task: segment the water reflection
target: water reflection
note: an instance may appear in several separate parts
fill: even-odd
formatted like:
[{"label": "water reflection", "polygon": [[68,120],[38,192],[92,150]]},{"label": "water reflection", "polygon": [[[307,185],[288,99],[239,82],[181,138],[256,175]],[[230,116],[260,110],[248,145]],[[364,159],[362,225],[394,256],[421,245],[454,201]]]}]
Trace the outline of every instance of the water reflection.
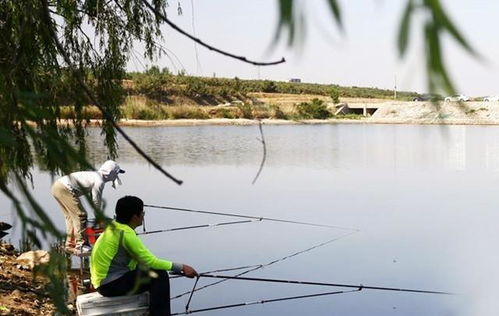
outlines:
[{"label": "water reflection", "polygon": [[[499,149],[498,128],[488,126],[444,126],[358,125],[324,125],[272,126],[263,126],[267,143],[268,166],[312,166],[316,168],[416,169],[421,170],[437,169],[456,170],[497,170],[499,166]],[[148,155],[166,166],[177,165],[188,166],[225,165],[244,166],[257,165],[261,158],[262,148],[258,140],[259,132],[256,126],[192,126],[182,127],[125,128],[128,134],[140,144]],[[97,164],[106,159],[98,129],[91,129],[88,148],[93,161]],[[119,160],[126,162],[142,162],[141,158],[129,144],[119,138]]]}]

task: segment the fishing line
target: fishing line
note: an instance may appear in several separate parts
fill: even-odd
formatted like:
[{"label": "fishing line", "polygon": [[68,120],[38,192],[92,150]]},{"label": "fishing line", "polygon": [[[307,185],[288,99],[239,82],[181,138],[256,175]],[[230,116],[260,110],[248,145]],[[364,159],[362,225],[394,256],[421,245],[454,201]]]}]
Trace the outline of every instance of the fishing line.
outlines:
[{"label": "fishing line", "polygon": [[[315,245],[305,249],[296,252],[274,260],[264,264],[249,266],[230,268],[215,270],[211,272],[204,272],[207,273],[217,273],[225,271],[245,269],[248,268],[248,270],[239,273],[234,276],[238,277],[246,274],[272,265],[286,260],[296,256],[324,246],[333,242],[349,236],[358,232],[354,231],[329,240]],[[221,279],[221,280],[205,285],[194,290],[195,291],[199,291],[215,285],[219,284],[228,280],[229,279]],[[187,291],[170,298],[172,300],[177,299],[182,297],[191,293],[191,291]]]},{"label": "fishing line", "polygon": [[172,228],[159,230],[149,231],[145,231],[141,233],[137,233],[137,235],[145,235],[157,233],[170,232],[184,230],[193,229],[204,228],[222,226],[237,224],[250,223],[261,221],[256,219],[254,220],[247,220],[237,221],[225,222],[210,224],[204,224],[188,226]]},{"label": "fishing line", "polygon": [[307,281],[287,280],[281,279],[259,278],[245,277],[237,276],[221,275],[203,274],[203,273],[199,275],[201,277],[236,280],[253,281],[260,282],[283,283],[289,284],[308,285],[320,286],[335,287],[356,288],[360,288],[370,290],[393,291],[402,292],[417,293],[426,294],[449,295],[456,295],[456,293],[446,292],[442,291],[426,290],[415,289],[399,288],[387,287],[373,286],[359,285],[347,284],[333,283],[317,282]]},{"label": "fishing line", "polygon": [[226,216],[242,218],[253,219],[259,219],[269,221],[284,223],[303,225],[328,228],[345,230],[354,231],[358,232],[358,229],[339,226],[330,225],[314,223],[305,222],[290,220],[281,219],[259,216],[255,216],[240,214],[231,213],[215,212],[211,211],[190,209],[165,206],[149,205],[145,204],[144,207],[148,207],[153,208],[171,210],[176,211],[205,214],[221,216]]},{"label": "fishing line", "polygon": [[188,310],[187,305],[185,312],[174,313],[170,315],[183,315],[201,312],[217,310],[230,308],[248,306],[252,305],[269,303],[290,300],[308,298],[323,296],[359,292],[362,290],[362,287],[358,287],[358,289],[345,291],[341,291],[325,292],[310,294],[296,296],[282,297],[281,298],[265,299],[257,301],[246,302],[233,304],[216,306],[194,310]]}]

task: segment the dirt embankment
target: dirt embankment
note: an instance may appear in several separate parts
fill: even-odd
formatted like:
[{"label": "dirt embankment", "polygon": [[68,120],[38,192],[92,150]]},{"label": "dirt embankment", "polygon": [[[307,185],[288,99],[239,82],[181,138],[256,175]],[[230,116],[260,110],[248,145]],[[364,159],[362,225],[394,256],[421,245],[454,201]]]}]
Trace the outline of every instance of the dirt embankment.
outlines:
[{"label": "dirt embankment", "polygon": [[40,277],[34,279],[32,272],[24,269],[16,260],[18,254],[12,245],[0,242],[0,315],[53,315],[55,312],[55,308],[50,299],[46,288],[47,280]]},{"label": "dirt embankment", "polygon": [[436,124],[477,124],[475,125],[499,124],[499,102],[465,102],[461,103],[453,102],[441,102],[436,104],[429,102],[386,102],[381,104],[377,111],[365,121],[375,123]]},{"label": "dirt embankment", "polygon": [[[172,109],[177,108],[186,111],[206,111],[206,116],[192,118],[188,115],[164,118],[125,118],[118,123],[123,126],[180,126],[203,125],[252,125],[259,124],[259,119],[265,124],[324,124],[347,123],[353,124],[358,123],[363,124],[367,123],[406,124],[457,124],[480,125],[499,125],[499,102],[466,102],[462,103],[452,102],[440,102],[436,104],[429,102],[396,101],[385,99],[347,98],[340,98],[340,105],[346,105],[351,109],[340,114],[354,113],[353,118],[339,115],[327,120],[299,119],[292,115],[296,110],[296,105],[305,102],[309,102],[316,98],[322,100],[332,114],[336,114],[339,107],[331,102],[331,98],[326,96],[307,94],[259,93],[248,93],[249,104],[257,113],[259,107],[267,108],[268,115],[256,115],[252,118],[243,118],[239,115],[230,115],[226,117],[209,114],[213,112],[230,112],[230,110],[237,110],[237,106],[241,101],[234,106],[230,103],[213,106],[199,106],[203,104],[184,104],[181,99]],[[146,110],[148,106],[144,100],[138,100],[145,97],[136,97],[134,108]],[[275,117],[270,114],[274,106],[280,109],[286,118]],[[89,125],[100,125],[100,119],[89,120]],[[375,112],[363,118],[363,108],[367,108],[369,113]],[[71,124],[71,121],[62,120],[61,124]]]}]

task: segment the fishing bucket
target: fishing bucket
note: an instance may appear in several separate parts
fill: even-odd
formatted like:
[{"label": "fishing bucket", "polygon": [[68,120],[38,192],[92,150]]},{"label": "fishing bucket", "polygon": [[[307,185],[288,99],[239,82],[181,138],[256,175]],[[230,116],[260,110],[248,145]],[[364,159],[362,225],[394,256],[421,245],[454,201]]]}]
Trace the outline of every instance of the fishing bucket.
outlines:
[{"label": "fishing bucket", "polygon": [[149,293],[147,292],[138,295],[134,295],[111,297],[105,297],[97,292],[94,292],[78,296],[76,300],[76,304],[78,315],[83,316],[98,315],[131,316],[144,316],[149,314]]}]

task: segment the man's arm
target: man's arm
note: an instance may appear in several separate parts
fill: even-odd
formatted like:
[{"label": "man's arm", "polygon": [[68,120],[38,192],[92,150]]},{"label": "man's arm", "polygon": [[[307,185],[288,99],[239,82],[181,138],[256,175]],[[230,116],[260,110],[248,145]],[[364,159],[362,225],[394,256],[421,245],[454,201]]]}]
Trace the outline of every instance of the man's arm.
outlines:
[{"label": "man's arm", "polygon": [[102,194],[104,187],[105,183],[101,181],[99,182],[94,184],[94,185],[92,188],[91,194],[92,196],[92,200],[95,205],[97,209],[101,210]]},{"label": "man's arm", "polygon": [[183,269],[182,267],[183,275],[184,275],[190,278],[193,278],[198,276],[198,274],[196,270],[190,266],[185,264],[183,264]]},{"label": "man's arm", "polygon": [[130,233],[125,233],[124,244],[125,247],[137,261],[144,264],[153,269],[164,270],[171,271],[175,273],[182,274],[188,277],[192,278],[198,275],[194,269],[188,265],[183,264],[157,258],[149,249],[147,249],[140,238],[134,234]]}]

